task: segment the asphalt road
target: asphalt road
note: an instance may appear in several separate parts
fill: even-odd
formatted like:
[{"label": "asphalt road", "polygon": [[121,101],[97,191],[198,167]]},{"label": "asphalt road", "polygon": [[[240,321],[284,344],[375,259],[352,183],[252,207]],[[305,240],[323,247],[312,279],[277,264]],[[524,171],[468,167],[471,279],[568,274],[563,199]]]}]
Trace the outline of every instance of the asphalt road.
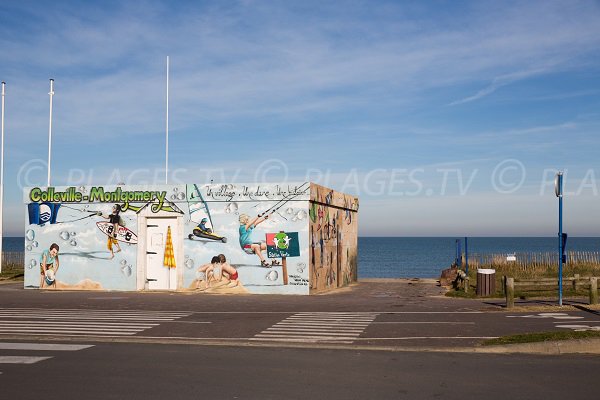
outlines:
[{"label": "asphalt road", "polygon": [[456,399],[474,398],[497,399],[588,399],[596,389],[597,373],[600,369],[600,357],[586,356],[476,355],[469,354],[277,348],[254,348],[242,347],[104,343],[76,351],[38,350],[0,350],[5,357],[25,355],[51,357],[31,364],[0,364],[0,383],[2,398],[11,399],[174,399],[196,398],[219,399],[423,399],[433,398]]},{"label": "asphalt road", "polygon": [[18,284],[0,284],[0,340],[58,340],[104,342],[218,344],[240,346],[270,346],[301,345],[309,347],[376,348],[449,348],[476,346],[486,339],[510,334],[556,330],[600,330],[600,313],[585,307],[584,303],[573,302],[580,308],[566,311],[545,310],[508,312],[501,307],[502,301],[453,299],[442,296],[444,291],[432,281],[416,280],[364,281],[354,287],[326,295],[312,296],[221,295],[190,293],[89,292],[67,292],[48,290],[25,290]]}]

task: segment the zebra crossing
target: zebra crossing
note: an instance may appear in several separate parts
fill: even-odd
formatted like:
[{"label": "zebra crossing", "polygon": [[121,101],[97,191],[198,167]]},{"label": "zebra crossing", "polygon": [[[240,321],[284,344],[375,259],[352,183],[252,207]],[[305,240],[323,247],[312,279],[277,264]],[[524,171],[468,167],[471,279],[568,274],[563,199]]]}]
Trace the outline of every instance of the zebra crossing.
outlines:
[{"label": "zebra crossing", "polygon": [[354,342],[376,318],[380,314],[371,312],[303,312],[294,314],[250,338],[251,341],[293,342],[316,343],[333,343],[350,344]]},{"label": "zebra crossing", "polygon": [[0,336],[17,334],[67,336],[130,336],[157,326],[162,322],[166,322],[189,316],[191,312],[148,311],[142,310],[100,310],[33,308],[0,308]]}]

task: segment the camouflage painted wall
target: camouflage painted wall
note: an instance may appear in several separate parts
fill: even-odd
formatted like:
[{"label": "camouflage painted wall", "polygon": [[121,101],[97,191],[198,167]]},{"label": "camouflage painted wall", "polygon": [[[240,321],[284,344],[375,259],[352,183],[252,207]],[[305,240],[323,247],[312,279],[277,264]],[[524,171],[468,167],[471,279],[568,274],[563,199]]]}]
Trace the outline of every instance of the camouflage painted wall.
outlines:
[{"label": "camouflage painted wall", "polygon": [[309,226],[310,246],[310,294],[346,286],[358,280],[358,265],[357,261],[358,249],[358,199],[352,196],[334,191],[316,184],[311,184],[311,191],[309,209],[310,222]]}]

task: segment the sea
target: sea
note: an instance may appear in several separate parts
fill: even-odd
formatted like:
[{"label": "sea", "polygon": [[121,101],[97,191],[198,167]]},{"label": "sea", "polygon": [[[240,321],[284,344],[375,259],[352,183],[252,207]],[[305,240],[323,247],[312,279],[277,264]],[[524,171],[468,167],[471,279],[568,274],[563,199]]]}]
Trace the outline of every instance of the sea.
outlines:
[{"label": "sea", "polygon": [[[449,267],[452,263],[456,254],[456,240],[460,239],[462,252],[464,249],[464,238],[446,237],[359,237],[358,242],[358,278],[438,278],[442,270]],[[502,254],[526,252],[551,252],[558,251],[558,237],[469,237],[468,242],[468,253],[472,255],[476,253],[489,253]],[[600,251],[600,237],[569,237],[567,243],[567,251]],[[24,251],[24,237],[4,237],[3,242],[3,251]]]}]

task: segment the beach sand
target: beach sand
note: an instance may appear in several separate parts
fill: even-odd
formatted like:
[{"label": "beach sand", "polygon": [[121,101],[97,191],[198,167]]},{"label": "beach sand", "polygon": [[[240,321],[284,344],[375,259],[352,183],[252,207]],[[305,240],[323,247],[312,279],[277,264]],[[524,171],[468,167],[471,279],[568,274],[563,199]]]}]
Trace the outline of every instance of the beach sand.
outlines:
[{"label": "beach sand", "polygon": [[[56,280],[56,289],[59,290],[104,290],[101,284],[93,281],[89,279],[84,279],[76,284],[72,285]],[[45,289],[53,289],[53,287],[45,287]]]},{"label": "beach sand", "polygon": [[189,289],[200,293],[211,293],[228,294],[232,294],[249,293],[247,289],[238,281],[236,287],[228,287],[228,283],[219,282],[216,285],[213,283],[210,288],[206,288],[206,281],[200,281],[200,285],[198,289],[199,280],[194,280],[189,287]]}]

